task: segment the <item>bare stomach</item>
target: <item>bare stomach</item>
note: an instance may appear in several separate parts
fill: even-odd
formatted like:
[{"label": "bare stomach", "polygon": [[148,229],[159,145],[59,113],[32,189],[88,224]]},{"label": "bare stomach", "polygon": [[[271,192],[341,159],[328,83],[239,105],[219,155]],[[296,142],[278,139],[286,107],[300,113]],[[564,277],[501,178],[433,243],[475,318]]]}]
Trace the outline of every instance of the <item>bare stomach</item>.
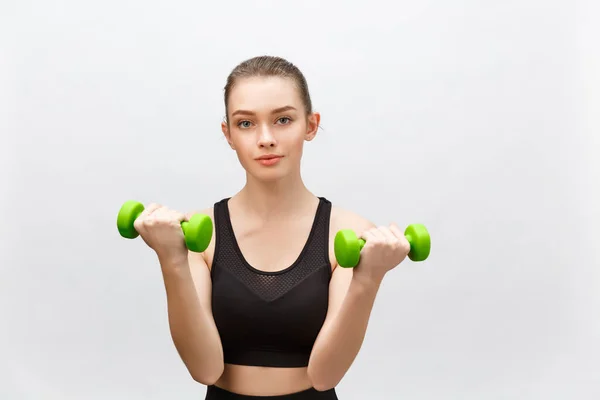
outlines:
[{"label": "bare stomach", "polygon": [[278,368],[249,366],[225,364],[224,372],[214,386],[239,394],[258,396],[273,396],[293,393],[305,390],[311,388],[312,386],[308,377],[306,367],[296,368]]}]

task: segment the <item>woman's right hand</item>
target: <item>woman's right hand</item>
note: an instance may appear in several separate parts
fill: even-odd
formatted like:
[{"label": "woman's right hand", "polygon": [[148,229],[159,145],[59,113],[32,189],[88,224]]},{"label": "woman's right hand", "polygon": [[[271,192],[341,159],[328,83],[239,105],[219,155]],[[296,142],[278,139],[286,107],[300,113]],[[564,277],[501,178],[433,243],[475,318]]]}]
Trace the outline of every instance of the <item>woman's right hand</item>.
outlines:
[{"label": "woman's right hand", "polygon": [[187,221],[186,215],[158,204],[153,203],[148,206],[134,222],[134,227],[146,244],[156,252],[160,259],[187,259],[188,253],[181,224],[182,221]]}]

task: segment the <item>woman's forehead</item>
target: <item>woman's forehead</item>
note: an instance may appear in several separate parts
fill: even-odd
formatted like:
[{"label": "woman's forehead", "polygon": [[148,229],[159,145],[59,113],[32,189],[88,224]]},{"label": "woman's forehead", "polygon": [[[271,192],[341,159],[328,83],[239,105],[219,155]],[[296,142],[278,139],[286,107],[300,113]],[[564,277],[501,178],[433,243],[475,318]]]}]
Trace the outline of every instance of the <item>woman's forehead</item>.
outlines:
[{"label": "woman's forehead", "polygon": [[265,110],[271,110],[290,105],[298,108],[301,99],[297,89],[292,79],[277,77],[254,77],[252,78],[244,78],[237,82],[230,95],[229,102],[230,107],[254,111]]}]

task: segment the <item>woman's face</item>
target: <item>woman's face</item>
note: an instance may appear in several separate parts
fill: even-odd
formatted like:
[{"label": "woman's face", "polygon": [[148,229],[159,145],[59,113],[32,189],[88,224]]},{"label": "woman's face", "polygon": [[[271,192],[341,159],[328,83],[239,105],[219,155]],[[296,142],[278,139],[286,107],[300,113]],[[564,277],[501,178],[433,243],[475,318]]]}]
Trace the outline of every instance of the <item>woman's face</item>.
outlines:
[{"label": "woman's face", "polygon": [[313,113],[307,116],[300,94],[292,79],[277,77],[253,77],[239,80],[230,93],[228,104],[228,123],[222,123],[222,130],[230,145],[236,152],[239,160],[247,173],[260,180],[276,180],[299,173],[304,141],[311,141],[316,135],[320,118],[319,113]]}]

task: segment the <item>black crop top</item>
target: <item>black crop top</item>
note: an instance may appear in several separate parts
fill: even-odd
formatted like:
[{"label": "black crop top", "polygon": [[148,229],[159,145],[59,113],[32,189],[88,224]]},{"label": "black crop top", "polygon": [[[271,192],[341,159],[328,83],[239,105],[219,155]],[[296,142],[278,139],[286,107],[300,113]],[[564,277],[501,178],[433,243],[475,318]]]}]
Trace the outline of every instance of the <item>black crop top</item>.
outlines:
[{"label": "black crop top", "polygon": [[313,345],[325,319],[328,308],[328,294],[331,271],[328,249],[331,203],[321,196],[309,236],[301,253],[294,263],[283,270],[275,272],[263,272],[251,266],[242,255],[233,232],[228,207],[228,197],[214,204],[215,232],[215,251],[211,268],[212,290],[212,309],[223,347],[225,363],[243,365],[278,367],[307,367]]}]

